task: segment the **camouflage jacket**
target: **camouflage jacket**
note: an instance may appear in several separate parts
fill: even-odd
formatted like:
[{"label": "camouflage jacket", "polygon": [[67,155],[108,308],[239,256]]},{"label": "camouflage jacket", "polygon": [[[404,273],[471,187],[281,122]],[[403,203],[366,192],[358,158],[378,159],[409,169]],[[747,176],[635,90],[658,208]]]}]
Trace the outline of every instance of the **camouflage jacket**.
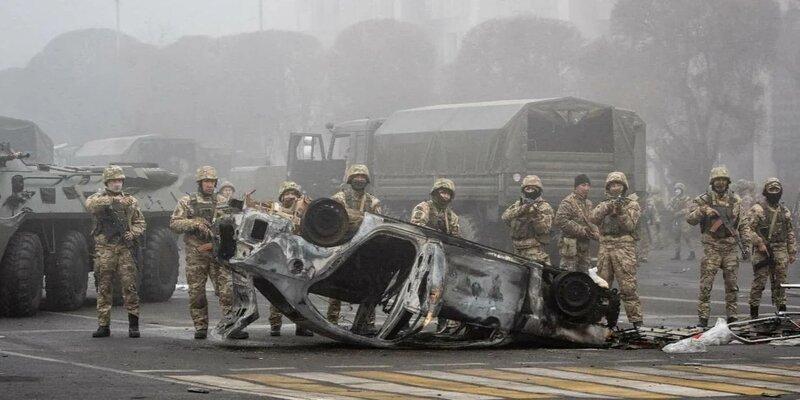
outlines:
[{"label": "camouflage jacket", "polygon": [[620,212],[616,215],[612,215],[616,199],[609,197],[605,200],[599,203],[591,212],[590,221],[598,226],[600,233],[600,243],[608,243],[633,242],[638,239],[637,234],[638,223],[641,215],[641,208],[636,200],[630,196],[621,198],[621,207]]},{"label": "camouflage jacket", "polygon": [[211,242],[211,237],[206,236],[201,234],[199,229],[201,225],[206,225],[210,227],[214,220],[221,215],[220,210],[218,207],[219,198],[216,194],[208,196],[203,195],[199,193],[195,193],[191,195],[183,196],[179,201],[170,219],[170,229],[179,234],[184,234],[184,240],[187,245],[197,246]]},{"label": "camouflage jacket", "polygon": [[694,206],[686,217],[686,222],[694,226],[700,224],[702,236],[701,242],[708,244],[735,245],[736,241],[733,235],[724,228],[718,229],[716,233],[709,232],[709,229],[713,223],[712,218],[704,214],[703,210],[705,206],[718,207],[730,214],[730,218],[736,226],[731,228],[741,237],[743,243],[748,242],[751,238],[750,230],[741,215],[741,201],[738,195],[727,192],[721,196],[714,192],[710,191],[699,196],[694,201]]},{"label": "camouflage jacket", "polygon": [[550,238],[550,231],[554,216],[553,208],[544,200],[538,197],[530,206],[526,207],[522,200],[518,200],[506,209],[501,218],[510,227],[513,244],[517,249],[522,249],[547,245]]},{"label": "camouflage jacket", "polygon": [[680,220],[685,219],[686,215],[690,213],[693,207],[693,202],[690,196],[682,194],[678,196],[674,196],[667,205],[666,209],[671,213],[673,220]]},{"label": "camouflage jacket", "polygon": [[292,230],[294,234],[299,234],[300,230],[300,224],[310,201],[311,200],[304,196],[297,200],[296,200],[293,206],[288,208],[284,207],[280,202],[270,202],[269,207],[267,211],[287,219],[292,222]]},{"label": "camouflage jacket", "polygon": [[[796,237],[793,225],[791,211],[781,203],[778,207],[772,207],[765,203],[760,202],[753,205],[747,213],[746,222],[749,228],[751,235],[751,242],[754,247],[758,247],[762,244],[769,244],[774,248],[782,248],[787,251],[789,255],[794,255],[797,253],[796,244]],[[775,223],[772,222],[774,217]]]},{"label": "camouflage jacket", "polygon": [[748,213],[751,208],[757,203],[753,197],[748,193],[741,196],[741,209],[744,213]]},{"label": "camouflage jacket", "polygon": [[560,204],[555,215],[555,225],[562,231],[562,236],[577,239],[589,239],[585,228],[595,229],[596,228],[589,220],[593,205],[590,199],[581,199],[577,194],[573,192],[563,199]]},{"label": "camouflage jacket", "polygon": [[365,191],[360,193],[349,187],[346,187],[333,195],[330,198],[342,204],[347,208],[351,210],[356,210],[362,212],[367,212],[375,214],[382,214],[382,207],[378,198]]},{"label": "camouflage jacket", "polygon": [[643,212],[642,214],[646,224],[653,225],[660,224],[660,217],[658,209],[657,209],[655,200],[651,197],[648,197],[644,202]]},{"label": "camouflage jacket", "polygon": [[460,230],[459,219],[456,213],[449,207],[442,208],[435,204],[433,200],[429,200],[420,203],[413,209],[410,223],[421,226],[425,226],[453,236],[460,237]]},{"label": "camouflage jacket", "polygon": [[[96,243],[104,244],[111,242],[121,243],[123,238],[107,238],[104,233],[105,229],[105,224],[113,224],[116,220],[125,221],[129,230],[134,236],[139,237],[145,232],[146,224],[144,217],[138,205],[137,199],[130,195],[123,193],[116,194],[102,188],[100,191],[88,197],[85,203],[86,208],[92,215],[93,223],[92,232]],[[116,217],[110,215],[110,213],[116,214]],[[123,204],[123,200],[128,203],[130,204]]]}]

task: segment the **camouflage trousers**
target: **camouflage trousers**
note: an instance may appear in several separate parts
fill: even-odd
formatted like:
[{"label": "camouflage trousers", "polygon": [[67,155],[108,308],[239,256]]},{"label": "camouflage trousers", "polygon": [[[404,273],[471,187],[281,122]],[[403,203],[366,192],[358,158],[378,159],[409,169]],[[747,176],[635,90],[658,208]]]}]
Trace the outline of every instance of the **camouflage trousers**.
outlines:
[{"label": "camouflage trousers", "polygon": [[644,227],[642,230],[641,238],[638,242],[637,246],[638,250],[637,256],[638,254],[639,259],[646,260],[649,258],[650,253],[653,246],[651,235],[648,234]]},{"label": "camouflage trousers", "polygon": [[591,265],[590,248],[590,241],[587,239],[576,239],[562,238],[559,243],[559,251],[561,259],[560,264],[561,268],[571,271],[587,272]]},{"label": "camouflage trousers", "polygon": [[737,259],[738,253],[738,249],[735,244],[721,243],[703,243],[704,255],[701,260],[700,269],[700,287],[698,309],[698,317],[704,319],[708,319],[710,314],[710,301],[714,280],[718,270],[722,270],[725,289],[726,317],[732,317],[737,315],[738,275],[739,264]]},{"label": "camouflage trousers", "polygon": [[598,275],[609,283],[611,287],[615,278],[619,287],[620,294],[620,298],[624,306],[629,323],[643,322],[642,308],[638,293],[636,276],[637,270],[637,263],[635,251],[635,243],[632,241],[618,241],[601,242],[598,254]]},{"label": "camouflage trousers", "polygon": [[692,238],[692,226],[685,222],[681,221],[678,226],[673,228],[674,230],[674,236],[675,252],[681,252],[684,248],[690,252],[694,251],[694,246]]},{"label": "camouflage trousers", "polygon": [[98,315],[98,325],[103,326],[110,326],[110,311],[112,306],[113,286],[113,279],[115,274],[119,277],[122,289],[123,300],[128,313],[139,316],[139,298],[137,290],[137,277],[138,271],[134,263],[130,250],[123,244],[105,244],[97,243],[95,247],[94,262],[94,276],[97,288],[97,296],[96,307]]},{"label": "camouflage trousers", "polygon": [[208,304],[206,294],[206,283],[209,278],[214,288],[215,293],[219,300],[221,311],[226,315],[231,312],[233,299],[231,273],[228,268],[214,260],[210,254],[199,252],[195,246],[187,244],[186,253],[186,276],[188,287],[190,314],[196,329],[208,329]]},{"label": "camouflage trousers", "polygon": [[532,261],[539,263],[550,264],[550,257],[543,245],[538,246],[534,246],[521,248],[515,248],[515,254]]},{"label": "camouflage trousers", "polygon": [[[341,312],[341,300],[332,298],[329,298],[328,304],[327,315],[327,320],[334,324],[338,324]],[[369,313],[367,324],[370,325],[375,325],[375,313],[374,309]]]},{"label": "camouflage trousers", "polygon": [[[772,301],[776,308],[782,306],[786,306],[786,296],[785,289],[780,286],[782,283],[786,283],[787,278],[788,262],[789,256],[784,242],[779,249],[773,248],[775,264],[761,267],[757,269],[754,267],[754,277],[750,293],[749,304],[752,307],[758,307],[768,278],[770,282]],[[765,255],[755,251],[752,257],[752,261],[753,265],[764,259]]]}]

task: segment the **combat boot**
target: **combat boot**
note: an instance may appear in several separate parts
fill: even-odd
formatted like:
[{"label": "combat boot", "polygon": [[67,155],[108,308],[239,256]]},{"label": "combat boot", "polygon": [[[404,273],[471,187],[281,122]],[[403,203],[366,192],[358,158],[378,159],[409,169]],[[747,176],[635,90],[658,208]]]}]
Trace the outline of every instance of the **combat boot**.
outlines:
[{"label": "combat boot", "polygon": [[696,258],[695,251],[690,251],[690,253],[687,259],[689,261],[695,260]]},{"label": "combat boot", "polygon": [[708,327],[708,318],[704,318],[700,317],[699,320],[697,327],[704,328]]},{"label": "combat boot", "polygon": [[273,325],[275,326],[271,326],[270,332],[270,336],[275,337],[281,336],[281,326],[277,325]]},{"label": "combat boot", "polygon": [[310,331],[299,326],[296,326],[295,335],[298,336],[310,337],[314,334]]},{"label": "combat boot", "polygon": [[681,257],[680,252],[680,250],[676,250],[674,255],[671,259],[671,260],[676,261],[680,261]]},{"label": "combat boot", "polygon": [[787,309],[786,305],[781,305],[777,307],[779,313],[780,312],[786,312],[787,310]]},{"label": "combat boot", "polygon": [[99,326],[97,330],[93,332],[92,337],[94,338],[109,337],[110,335],[110,327],[108,326]]},{"label": "combat boot", "polygon": [[244,340],[249,338],[249,333],[245,331],[239,331],[228,335],[228,339],[239,340]]},{"label": "combat boot", "polygon": [[726,322],[729,324],[733,323],[738,321],[738,318],[735,316],[731,316],[727,318]]},{"label": "combat boot", "polygon": [[128,314],[129,326],[129,337],[132,338],[139,338],[140,336],[139,325],[139,319],[138,315]]},{"label": "combat boot", "polygon": [[207,329],[198,329],[195,331],[194,338],[195,339],[206,339],[207,337]]},{"label": "combat boot", "polygon": [[750,309],[750,318],[753,319],[757,319],[759,315],[759,307],[757,306],[751,306]]}]

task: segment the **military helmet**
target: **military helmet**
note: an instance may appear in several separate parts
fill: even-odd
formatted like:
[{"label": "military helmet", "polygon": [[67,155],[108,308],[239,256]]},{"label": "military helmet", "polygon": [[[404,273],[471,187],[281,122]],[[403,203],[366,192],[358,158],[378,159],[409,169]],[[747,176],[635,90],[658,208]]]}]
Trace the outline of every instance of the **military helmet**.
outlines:
[{"label": "military helmet", "polygon": [[218,178],[217,172],[215,168],[211,166],[203,166],[198,168],[196,172],[196,181],[199,182],[205,180],[212,180],[216,181]]},{"label": "military helmet", "polygon": [[627,191],[629,187],[628,182],[626,176],[623,172],[617,171],[609,173],[606,180],[605,186],[607,189],[609,185],[614,182],[622,184]]},{"label": "military helmet", "polygon": [[221,190],[227,187],[232,189],[235,193],[236,189],[235,186],[229,181],[224,181],[220,187],[218,188]]},{"label": "military helmet", "polygon": [[729,183],[731,182],[730,175],[728,169],[724,166],[718,166],[712,168],[710,173],[709,182],[710,185],[715,179],[721,179],[719,178],[726,179]]},{"label": "military helmet", "polygon": [[523,180],[520,187],[524,188],[528,186],[533,186],[539,188],[540,190],[543,189],[543,185],[541,179],[536,175],[526,175]]},{"label": "military helmet", "polygon": [[678,182],[674,184],[673,190],[680,190],[683,192],[687,191],[686,190],[686,185],[680,182]]},{"label": "military helmet", "polygon": [[104,169],[102,175],[104,183],[106,183],[111,180],[120,179],[126,179],[122,168],[116,165],[110,165]]},{"label": "military helmet", "polygon": [[299,194],[302,194],[301,189],[299,185],[293,181],[284,181],[280,186],[278,196],[278,200],[280,201],[285,193],[289,191],[295,191]]},{"label": "military helmet", "polygon": [[363,164],[352,164],[346,170],[344,179],[346,183],[350,183],[351,179],[356,175],[362,175],[366,176],[368,182],[370,182],[370,175],[369,170],[367,166]]},{"label": "military helmet", "polygon": [[455,192],[455,186],[453,181],[449,179],[445,178],[439,178],[435,180],[430,193],[433,194],[440,189],[446,189],[450,191],[454,196]]},{"label": "military helmet", "polygon": [[783,191],[782,185],[778,178],[774,177],[766,178],[763,188],[763,193],[779,193]]}]

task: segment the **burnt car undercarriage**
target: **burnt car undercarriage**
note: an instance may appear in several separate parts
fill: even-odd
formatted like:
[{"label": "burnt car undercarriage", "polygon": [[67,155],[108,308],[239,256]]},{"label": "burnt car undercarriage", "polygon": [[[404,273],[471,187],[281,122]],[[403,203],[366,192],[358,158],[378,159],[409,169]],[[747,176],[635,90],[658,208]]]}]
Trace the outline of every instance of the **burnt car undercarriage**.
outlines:
[{"label": "burnt car undercarriage", "polygon": [[[286,316],[301,327],[338,341],[359,346],[453,348],[499,346],[514,342],[571,346],[605,346],[619,315],[619,297],[616,291],[601,287],[587,274],[560,270],[539,264],[502,251],[384,216],[350,212],[332,199],[318,199],[311,203],[302,222],[302,236],[293,234],[290,222],[280,216],[253,210],[232,214],[216,223],[215,255],[234,270],[234,289],[237,312],[221,321],[215,332],[223,338],[244,328],[258,317],[254,289],[261,293]],[[331,324],[311,299],[330,298],[357,305],[358,312],[350,325]],[[371,310],[380,316],[373,330],[368,328]],[[445,321],[449,329],[436,329]]]}]

